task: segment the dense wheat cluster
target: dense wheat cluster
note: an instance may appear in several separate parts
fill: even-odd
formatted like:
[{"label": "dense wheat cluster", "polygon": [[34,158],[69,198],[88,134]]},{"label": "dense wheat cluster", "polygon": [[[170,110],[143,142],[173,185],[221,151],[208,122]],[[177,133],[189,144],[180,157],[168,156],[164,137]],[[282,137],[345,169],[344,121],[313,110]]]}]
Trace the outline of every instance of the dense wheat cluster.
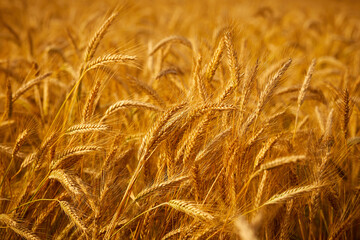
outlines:
[{"label": "dense wheat cluster", "polygon": [[360,197],[360,5],[353,1],[286,2],[279,0],[265,4],[261,1],[126,1],[92,1],[2,0],[0,7],[0,239],[266,239],[359,239]]}]

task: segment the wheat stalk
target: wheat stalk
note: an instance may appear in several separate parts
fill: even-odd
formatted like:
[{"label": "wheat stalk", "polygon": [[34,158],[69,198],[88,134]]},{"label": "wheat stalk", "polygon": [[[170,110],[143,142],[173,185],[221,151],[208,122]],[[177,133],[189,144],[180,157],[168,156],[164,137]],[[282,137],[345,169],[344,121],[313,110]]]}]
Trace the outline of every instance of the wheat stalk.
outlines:
[{"label": "wheat stalk", "polygon": [[5,111],[4,116],[6,116],[6,119],[10,119],[12,115],[13,107],[12,93],[12,89],[11,82],[9,78],[7,78],[6,83],[6,96]]}]

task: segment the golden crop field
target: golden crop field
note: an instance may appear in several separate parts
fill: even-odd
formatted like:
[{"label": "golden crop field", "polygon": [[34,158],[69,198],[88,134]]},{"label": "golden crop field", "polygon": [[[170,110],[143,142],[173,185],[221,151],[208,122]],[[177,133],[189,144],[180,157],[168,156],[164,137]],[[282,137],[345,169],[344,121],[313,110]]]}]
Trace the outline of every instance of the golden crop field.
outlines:
[{"label": "golden crop field", "polygon": [[284,1],[240,1],[140,0],[136,1],[0,0],[0,239],[9,239],[242,239],[246,240],[263,239],[360,239],[360,112],[360,1]]}]

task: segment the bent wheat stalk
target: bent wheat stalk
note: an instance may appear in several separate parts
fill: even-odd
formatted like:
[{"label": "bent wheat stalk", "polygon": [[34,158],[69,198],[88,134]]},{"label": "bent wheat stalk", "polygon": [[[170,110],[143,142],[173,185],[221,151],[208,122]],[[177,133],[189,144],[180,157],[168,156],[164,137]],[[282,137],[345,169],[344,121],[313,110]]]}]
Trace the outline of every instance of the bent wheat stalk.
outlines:
[{"label": "bent wheat stalk", "polygon": [[193,48],[191,42],[187,39],[185,37],[179,36],[171,36],[162,40],[157,44],[154,47],[150,52],[149,54],[150,56],[154,54],[156,52],[161,48],[166,45],[172,43],[179,43],[185,46],[186,46],[191,49]]}]

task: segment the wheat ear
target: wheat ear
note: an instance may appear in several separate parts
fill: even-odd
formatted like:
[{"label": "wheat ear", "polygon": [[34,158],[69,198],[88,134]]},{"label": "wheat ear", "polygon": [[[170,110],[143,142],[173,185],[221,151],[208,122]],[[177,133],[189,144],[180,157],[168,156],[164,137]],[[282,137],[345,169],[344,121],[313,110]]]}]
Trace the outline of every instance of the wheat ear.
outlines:
[{"label": "wheat ear", "polygon": [[28,137],[29,131],[27,129],[20,133],[19,135],[12,150],[11,156],[11,160],[3,176],[0,186],[2,186],[3,181],[4,181],[6,176],[8,173],[15,158],[15,157],[18,153],[20,148],[23,144],[25,142],[27,135]]},{"label": "wheat ear", "polygon": [[200,188],[201,178],[199,164],[196,162],[194,162],[194,164],[191,169],[191,172],[192,182],[194,185],[194,190],[195,200],[197,203],[200,199],[201,201],[201,190]]},{"label": "wheat ear", "polygon": [[139,152],[138,156],[140,157],[142,155],[150,149],[151,149],[152,144],[153,145],[161,130],[170,119],[173,115],[182,109],[188,104],[186,103],[182,103],[180,104],[175,106],[169,109],[165,112],[163,114],[155,123],[147,133],[144,137],[141,144],[139,148]]},{"label": "wheat ear", "polygon": [[306,156],[304,155],[292,155],[290,156],[289,156],[277,158],[275,160],[268,162],[265,163],[260,166],[260,170],[267,170],[272,169],[277,167],[282,166],[285,164],[294,163],[300,160],[302,160],[306,159]]},{"label": "wheat ear", "polygon": [[[57,201],[52,201],[51,203],[47,205],[46,209],[42,209],[41,213],[40,214],[36,219],[32,227],[32,231],[34,231],[34,233],[45,220],[49,215],[56,207],[58,203]],[[68,196],[67,192],[63,191],[56,199],[53,200],[61,200]]]},{"label": "wheat ear", "polygon": [[297,110],[296,114],[294,132],[293,139],[295,139],[297,125],[299,112],[301,106],[304,101],[306,92],[310,84],[310,81],[314,71],[316,63],[316,59],[313,59],[309,67],[306,75],[301,88],[299,94],[297,101]]},{"label": "wheat ear", "polygon": [[220,63],[222,58],[223,53],[225,46],[224,39],[221,39],[211,59],[209,64],[208,64],[205,75],[206,76],[206,80],[207,82],[211,82]]},{"label": "wheat ear", "polygon": [[55,171],[54,169],[48,177],[48,179],[54,179],[60,182],[63,186],[64,187],[72,193],[78,196],[83,195],[77,183],[67,174],[66,174],[64,170],[60,169],[56,169]]},{"label": "wheat ear", "polygon": [[265,103],[268,101],[275,89],[278,85],[281,78],[287,70],[289,67],[292,61],[290,58],[288,61],[284,63],[278,71],[269,81],[266,85],[263,91],[261,92],[259,100],[255,112],[258,113],[261,111]]},{"label": "wheat ear", "polygon": [[291,232],[289,228],[290,228],[291,213],[292,211],[294,200],[292,199],[286,203],[286,209],[285,216],[283,222],[281,226],[280,233],[280,240],[284,240],[289,239],[289,232]]},{"label": "wheat ear", "polygon": [[240,107],[240,111],[244,110],[244,108],[248,102],[249,96],[253,87],[254,82],[258,71],[259,61],[257,60],[255,67],[252,69],[247,71],[247,73],[242,85],[240,101],[239,105]]},{"label": "wheat ear", "polygon": [[30,132],[26,129],[21,133],[20,133],[16,140],[15,144],[12,151],[12,158],[14,159],[16,155],[19,151],[21,147],[25,141]]},{"label": "wheat ear", "polygon": [[201,75],[201,67],[202,57],[199,55],[196,61],[196,63],[194,71],[194,83],[196,87],[200,94],[202,101],[205,102],[208,98],[207,88],[202,76]]},{"label": "wheat ear", "polygon": [[96,59],[89,62],[85,65],[84,72],[101,67],[104,65],[112,63],[117,63],[130,64],[135,62],[136,58],[137,57],[133,56],[118,54],[109,54],[107,55],[106,55],[99,57]]},{"label": "wheat ear", "polygon": [[188,229],[186,228],[181,227],[176,229],[175,229],[169,232],[162,237],[161,240],[166,240],[172,238],[177,235],[179,235],[186,230]]},{"label": "wheat ear", "polygon": [[133,78],[132,81],[133,84],[141,90],[145,92],[153,99],[162,107],[165,107],[166,105],[164,101],[154,89],[150,86],[144,82],[139,80],[140,79]]},{"label": "wheat ear", "polygon": [[70,217],[71,221],[75,223],[75,225],[79,227],[82,231],[86,232],[87,229],[85,225],[82,221],[80,217],[77,213],[73,206],[72,206],[66,201],[59,201],[61,207],[66,214],[66,215]]},{"label": "wheat ear", "polygon": [[269,139],[268,140],[263,147],[259,152],[256,157],[254,163],[254,169],[258,166],[265,157],[266,153],[270,150],[274,143],[278,140],[280,136],[274,136],[276,137],[272,137]]},{"label": "wheat ear", "polygon": [[36,85],[41,83],[42,81],[43,80],[48,77],[51,76],[52,73],[50,72],[36,78],[29,81],[21,86],[15,93],[12,98],[12,102],[14,102],[22,95],[32,87]]},{"label": "wheat ear", "polygon": [[150,130],[145,136],[141,145],[139,149],[139,162],[132,176],[126,189],[122,199],[115,212],[107,228],[105,235],[105,239],[109,239],[111,237],[111,233],[115,226],[116,221],[118,217],[127,203],[129,195],[140,173],[144,166],[144,164],[149,158],[160,142],[164,140],[167,132],[176,124],[178,119],[182,117],[181,113],[177,118],[176,118],[171,121],[166,126],[165,124],[172,116],[174,114],[181,109],[187,105],[184,103],[169,109],[160,119]]},{"label": "wheat ear", "polygon": [[257,193],[254,204],[254,209],[257,209],[260,205],[261,200],[263,192],[267,178],[268,171],[266,170],[265,170],[262,176],[261,180],[259,184]]},{"label": "wheat ear", "polygon": [[105,131],[109,129],[110,128],[106,125],[98,124],[76,124],[78,125],[73,125],[73,126],[67,129],[65,133],[68,135],[79,134],[90,132],[96,132]]},{"label": "wheat ear", "polygon": [[28,240],[40,240],[40,238],[33,232],[20,224],[11,218],[9,215],[5,214],[0,214],[0,222],[4,223],[5,224],[16,233],[22,237]]},{"label": "wheat ear", "polygon": [[339,239],[340,235],[349,228],[354,220],[354,214],[356,211],[354,210],[348,217],[334,228],[330,233],[330,238],[329,236],[328,240],[334,240]]},{"label": "wheat ear", "polygon": [[[230,83],[220,96],[218,102],[221,103],[225,102],[234,92],[239,85],[240,83],[240,81],[239,81],[235,83]],[[239,75],[239,79],[244,76],[244,74],[240,74],[242,75]]]},{"label": "wheat ear", "polygon": [[179,176],[181,177],[174,178],[167,181],[156,184],[144,190],[137,195],[134,199],[134,201],[138,201],[143,199],[159,191],[165,190],[173,186],[175,186],[188,180],[190,178],[187,176]]},{"label": "wheat ear", "polygon": [[84,146],[80,146],[71,148],[67,150],[66,150],[58,155],[56,160],[51,163],[50,169],[52,169],[52,170],[57,168],[67,159],[74,156],[78,156],[93,152],[97,151],[101,151],[99,150],[103,149],[97,146],[90,146],[86,145]]},{"label": "wheat ear", "polygon": [[313,185],[309,185],[301,187],[294,188],[283,192],[282,193],[273,195],[271,198],[262,205],[263,206],[274,204],[275,204],[286,201],[303,194],[313,192],[313,191],[322,187],[323,187],[323,185],[315,184],[311,184]]},{"label": "wheat ear", "polygon": [[344,135],[344,139],[346,140],[348,136],[348,125],[350,118],[350,98],[349,93],[347,89],[346,89],[342,92],[341,97],[341,104],[340,104],[342,116],[341,127],[341,129]]},{"label": "wheat ear", "polygon": [[37,156],[37,152],[33,152],[35,153],[28,154],[25,158],[21,165],[20,164],[20,168],[18,172],[22,171],[21,170],[29,165],[34,162],[37,157],[35,156]]},{"label": "wheat ear", "polygon": [[100,42],[104,36],[107,30],[113,22],[118,15],[118,13],[113,13],[104,23],[96,33],[90,41],[85,54],[84,61],[86,62],[90,61],[93,57],[95,53]]},{"label": "wheat ear", "polygon": [[108,108],[104,114],[100,122],[104,121],[105,119],[117,111],[121,109],[128,108],[137,108],[150,110],[155,111],[162,111],[162,109],[154,105],[147,103],[137,101],[129,100],[122,100],[115,103]]},{"label": "wheat ear", "polygon": [[87,122],[89,120],[93,113],[94,109],[94,103],[96,99],[101,85],[101,82],[98,78],[95,83],[88,97],[83,110],[83,120],[82,118],[83,123]]},{"label": "wheat ear", "polygon": [[213,152],[214,152],[221,147],[221,145],[220,143],[224,141],[230,134],[232,130],[232,128],[229,128],[221,132],[212,139],[205,147],[205,148],[198,153],[194,161],[199,162],[205,158]]},{"label": "wheat ear", "polygon": [[210,214],[201,210],[194,205],[185,201],[179,200],[170,200],[170,201],[165,204],[167,204],[173,208],[177,210],[185,213],[191,216],[198,218],[202,220],[209,221],[213,221],[215,218]]},{"label": "wheat ear", "polygon": [[195,108],[190,112],[189,113],[186,119],[186,122],[190,123],[194,121],[197,118],[209,112],[224,111],[230,111],[238,109],[233,105],[229,104],[210,103],[212,104],[206,103],[206,104],[200,105],[200,106]]},{"label": "wheat ear", "polygon": [[228,59],[228,63],[230,70],[231,80],[234,85],[239,83],[240,81],[240,70],[237,57],[237,53],[233,44],[233,36],[232,32],[226,32],[225,35],[224,39],[227,50]]},{"label": "wheat ear", "polygon": [[56,132],[54,132],[46,138],[42,143],[38,151],[36,152],[34,162],[35,160],[35,170],[37,170],[40,168],[41,164],[41,160],[44,155],[50,147],[52,147],[58,138],[59,134]]},{"label": "wheat ear", "polygon": [[292,61],[290,58],[287,62],[285,62],[275,75],[272,77],[266,85],[263,91],[261,92],[259,100],[255,109],[253,113],[249,115],[247,119],[243,124],[240,133],[240,135],[244,135],[244,134],[252,123],[256,120],[259,115],[265,104],[270,98],[278,85],[281,78],[289,67]]},{"label": "wheat ear", "polygon": [[[205,117],[192,132],[187,140],[184,144],[185,148],[183,156],[183,164],[184,170],[186,170],[188,166],[188,162],[193,154],[194,150],[202,144],[203,135],[206,133],[206,129],[209,124],[211,117],[210,115],[206,115]],[[181,152],[178,153],[177,160],[180,155]],[[177,162],[176,159],[175,162]]]}]

